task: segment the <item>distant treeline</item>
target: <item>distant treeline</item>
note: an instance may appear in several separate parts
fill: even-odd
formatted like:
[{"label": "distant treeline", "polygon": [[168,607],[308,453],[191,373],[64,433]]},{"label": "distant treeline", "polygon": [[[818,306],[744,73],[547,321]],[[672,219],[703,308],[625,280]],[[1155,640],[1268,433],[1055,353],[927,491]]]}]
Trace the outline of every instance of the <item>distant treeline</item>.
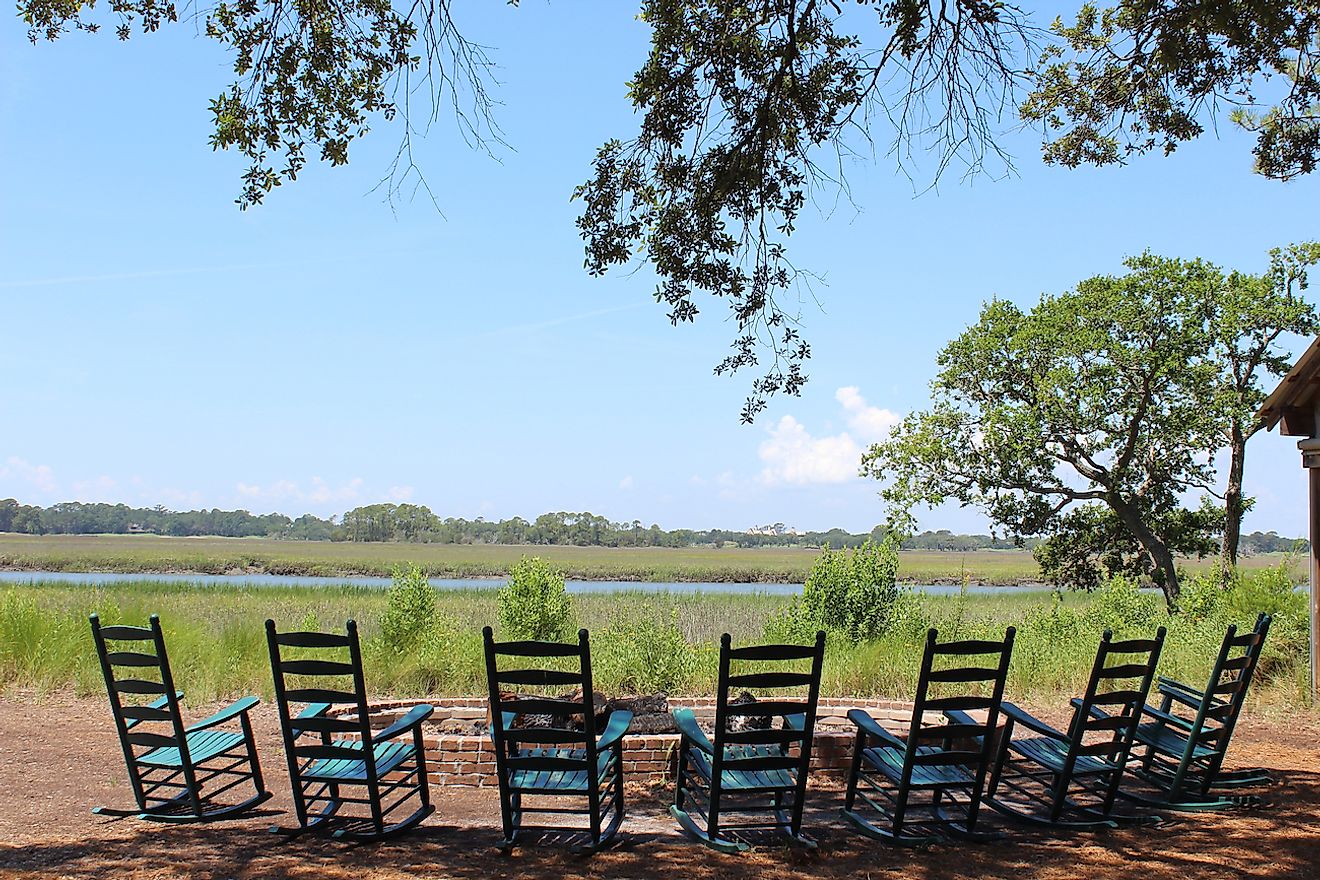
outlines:
[{"label": "distant treeline", "polygon": [[[624,547],[677,547],[700,546],[850,548],[886,536],[882,525],[866,533],[851,533],[839,528],[823,531],[771,534],[726,530],[663,529],[658,525],[643,526],[641,521],[617,522],[589,513],[549,512],[529,521],[519,517],[496,521],[441,518],[424,505],[378,504],[355,508],[338,517],[323,519],[307,513],[295,519],[279,513],[256,515],[244,510],[172,511],[163,507],[131,508],[122,504],[63,502],[44,508],[0,499],[0,531],[33,534],[120,534],[143,533],[173,536],[261,537],[291,540],[313,540],[458,544],[525,544]],[[961,535],[942,530],[924,532],[904,540],[905,549],[951,551],[1016,548],[1012,541],[985,535]],[[1306,541],[1281,537],[1273,531],[1243,535],[1241,547],[1246,554],[1287,551],[1308,548]]]}]

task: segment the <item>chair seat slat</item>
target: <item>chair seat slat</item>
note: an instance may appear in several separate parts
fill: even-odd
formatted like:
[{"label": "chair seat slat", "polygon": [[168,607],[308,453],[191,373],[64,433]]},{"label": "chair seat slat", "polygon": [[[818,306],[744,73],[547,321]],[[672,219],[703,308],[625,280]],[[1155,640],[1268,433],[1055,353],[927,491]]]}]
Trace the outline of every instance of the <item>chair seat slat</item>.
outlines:
[{"label": "chair seat slat", "polygon": [[975,766],[981,759],[982,755],[981,751],[959,750],[941,750],[915,754],[912,759],[913,766],[929,767],[942,766]]},{"label": "chair seat slat", "polygon": [[310,745],[294,745],[294,756],[300,759],[319,760],[338,760],[363,761],[363,751],[360,746],[354,747],[318,744]]},{"label": "chair seat slat", "polygon": [[586,744],[586,735],[583,731],[568,730],[553,728],[513,728],[504,732],[505,740],[512,743],[569,744],[579,743]]},{"label": "chair seat slat", "polygon": [[799,768],[802,762],[800,757],[777,755],[765,755],[756,757],[729,759],[722,762],[722,769],[726,772],[740,772],[771,770],[785,770]]},{"label": "chair seat slat", "polygon": [[547,754],[510,757],[505,759],[505,765],[510,770],[566,771],[586,770],[589,765],[587,760],[580,758],[555,756]]}]

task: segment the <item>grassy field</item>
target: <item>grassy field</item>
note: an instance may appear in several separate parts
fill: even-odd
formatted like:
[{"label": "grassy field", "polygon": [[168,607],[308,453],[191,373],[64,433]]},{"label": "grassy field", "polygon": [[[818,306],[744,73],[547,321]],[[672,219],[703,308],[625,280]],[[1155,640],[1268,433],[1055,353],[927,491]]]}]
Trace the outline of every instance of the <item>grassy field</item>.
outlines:
[{"label": "grassy field", "polygon": [[[369,683],[374,693],[401,696],[480,694],[484,687],[479,628],[498,621],[494,590],[440,590],[426,637],[405,647],[387,644],[379,623],[390,599],[384,590],[348,587],[220,587],[126,580],[92,588],[51,582],[0,589],[0,688],[97,693],[102,687],[88,632],[87,615],[96,611],[105,622],[143,623],[151,612],[162,616],[176,679],[195,699],[256,692],[269,696],[271,686],[262,623],[270,616],[283,628],[338,629],[352,616],[364,633]],[[1119,637],[1149,634],[1161,623],[1171,630],[1160,672],[1189,681],[1202,682],[1228,621],[1243,623],[1254,617],[1254,600],[1224,606],[1199,618],[1189,614],[1167,616],[1157,596],[1128,589],[1061,595],[1033,591],[941,597],[913,594],[900,620],[879,640],[855,645],[831,635],[823,685],[825,695],[908,697],[914,687],[925,629],[935,625],[944,639],[1001,636],[1009,623],[1019,628],[1008,693],[1015,699],[1063,698],[1083,688],[1101,631],[1111,627]],[[625,593],[573,595],[573,625],[591,629],[596,686],[604,692],[708,694],[716,681],[717,638],[727,631],[740,643],[760,641],[787,599],[760,593]],[[1266,602],[1283,602],[1262,666],[1263,681],[1253,698],[1280,707],[1304,705],[1307,645],[1304,602],[1284,584]]]},{"label": "grassy field", "polygon": [[[356,575],[387,575],[399,563],[417,563],[432,577],[500,577],[523,555],[542,556],[564,571],[570,579],[675,582],[801,583],[817,553],[816,549],[776,548],[606,548],[598,547],[299,542],[246,538],[172,538],[148,535],[40,536],[0,534],[0,569],[137,573],[258,573],[335,576]],[[968,552],[902,551],[900,577],[907,583],[1023,584],[1039,580],[1038,568],[1028,552],[987,550]],[[1272,566],[1281,558],[1271,555],[1244,559],[1244,567]],[[1204,570],[1210,562],[1188,560],[1189,570]]]}]

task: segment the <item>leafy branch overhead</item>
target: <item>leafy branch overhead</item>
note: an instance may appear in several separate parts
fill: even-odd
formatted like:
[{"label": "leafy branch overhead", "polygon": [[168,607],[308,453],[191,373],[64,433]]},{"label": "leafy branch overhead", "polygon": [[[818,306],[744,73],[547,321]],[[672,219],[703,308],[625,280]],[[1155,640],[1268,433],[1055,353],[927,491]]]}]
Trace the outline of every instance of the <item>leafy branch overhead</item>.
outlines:
[{"label": "leafy branch overhead", "polygon": [[[1022,120],[1041,126],[1045,160],[1066,165],[1119,163],[1134,153],[1173,148],[1199,135],[1221,107],[1234,108],[1233,120],[1257,133],[1256,167],[1281,179],[1312,171],[1320,151],[1320,72],[1316,60],[1320,6],[1260,0],[1208,4],[1186,0],[1121,0],[1110,8],[1084,4],[1070,23],[1059,18],[1049,28],[1004,0],[858,0],[847,5],[836,0],[643,0],[640,17],[652,30],[651,50],[628,87],[642,120],[637,131],[600,147],[589,179],[578,188],[587,270],[595,275],[640,258],[660,276],[655,295],[675,325],[695,320],[708,296],[725,301],[735,328],[731,351],[715,372],[758,371],[741,416],[753,420],[774,393],[798,394],[812,350],[799,332],[800,308],[814,275],[790,261],[786,248],[804,209],[822,188],[847,197],[846,165],[873,154],[877,139],[903,169],[922,159],[935,178],[952,166],[974,175],[990,161],[1009,163],[997,137]],[[299,174],[311,156],[336,166],[348,162],[351,146],[380,118],[401,125],[400,145],[380,184],[389,197],[428,188],[413,153],[413,140],[446,113],[469,145],[484,149],[498,144],[491,55],[459,30],[451,0],[227,0],[188,13],[203,34],[229,50],[234,81],[211,101],[213,149],[236,149],[248,160],[237,204],[247,208]],[[178,21],[179,10],[171,0],[114,0],[97,10],[94,0],[17,0],[33,43],[111,22],[121,40]]]}]

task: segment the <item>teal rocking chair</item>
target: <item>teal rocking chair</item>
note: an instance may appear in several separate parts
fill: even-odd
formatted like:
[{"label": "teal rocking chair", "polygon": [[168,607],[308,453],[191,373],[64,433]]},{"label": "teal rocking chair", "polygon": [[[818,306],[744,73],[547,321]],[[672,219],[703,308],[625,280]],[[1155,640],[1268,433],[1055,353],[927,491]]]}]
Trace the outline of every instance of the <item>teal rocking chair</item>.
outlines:
[{"label": "teal rocking chair", "polygon": [[[422,725],[433,712],[432,705],[417,705],[384,730],[372,729],[356,622],[348,620],[345,634],[312,632],[278,632],[272,619],[266,621],[267,640],[298,827],[273,827],[270,831],[290,835],[313,831],[352,841],[373,841],[407,832],[435,811],[429,793]],[[335,706],[347,707],[343,714],[332,711]],[[354,804],[356,816],[343,810]],[[294,705],[305,707],[295,715]]]},{"label": "teal rocking chair", "polygon": [[[270,798],[260,770],[249,712],[259,699],[249,696],[192,725],[184,725],[179,704],[183,694],[175,689],[159,618],[152,614],[148,626],[102,625],[97,614],[92,614],[90,624],[132,790],[137,804],[137,809],[95,807],[95,814],[116,817],[133,816],[159,822],[187,823],[238,817]],[[251,796],[234,803],[217,802],[216,797],[249,784],[253,790]],[[224,729],[225,725],[237,725],[238,730]]]},{"label": "teal rocking chair", "polygon": [[[585,817],[585,826],[537,824],[525,829],[536,834],[559,833],[572,840],[571,851],[586,854],[599,850],[616,836],[625,815],[623,775],[623,740],[633,717],[627,710],[611,711],[602,731],[597,732],[588,631],[580,629],[577,644],[540,641],[495,641],[491,626],[483,629],[491,718],[491,734],[495,750],[503,837],[499,847],[507,851],[518,843],[526,815],[549,814]],[[569,697],[520,692],[526,688],[574,688]],[[532,726],[526,723],[534,715],[541,722]]]}]

